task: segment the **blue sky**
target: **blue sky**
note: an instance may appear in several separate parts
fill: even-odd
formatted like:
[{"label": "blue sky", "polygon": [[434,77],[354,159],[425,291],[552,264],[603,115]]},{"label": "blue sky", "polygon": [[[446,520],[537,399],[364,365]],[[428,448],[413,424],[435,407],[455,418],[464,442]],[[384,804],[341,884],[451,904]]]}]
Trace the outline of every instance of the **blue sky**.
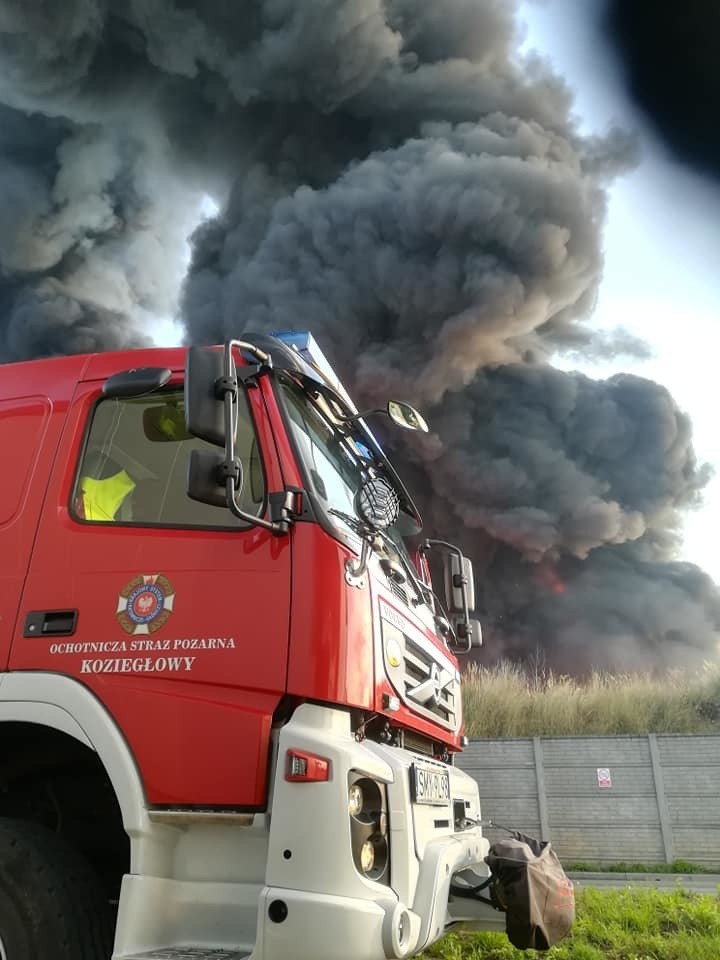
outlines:
[{"label": "blue sky", "polygon": [[714,354],[720,310],[720,284],[717,273],[720,258],[720,190],[674,162],[626,101],[619,80],[619,73],[596,32],[595,19],[601,7],[599,0],[531,0],[521,7],[527,30],[524,47],[546,55],[571,87],[582,131],[603,132],[614,122],[639,133],[643,157],[638,168],[613,185],[604,239],[605,268],[593,326],[611,329],[621,325],[648,343],[654,355],[646,360],[621,359],[600,364],[565,364],[599,378],[623,370],[652,378],[668,387],[681,407],[693,419],[696,450],[700,459],[713,463],[717,474],[706,489],[703,508],[687,515],[683,558],[697,562],[720,583],[720,552],[716,544],[720,521],[720,435],[713,392],[717,376],[717,360]]}]

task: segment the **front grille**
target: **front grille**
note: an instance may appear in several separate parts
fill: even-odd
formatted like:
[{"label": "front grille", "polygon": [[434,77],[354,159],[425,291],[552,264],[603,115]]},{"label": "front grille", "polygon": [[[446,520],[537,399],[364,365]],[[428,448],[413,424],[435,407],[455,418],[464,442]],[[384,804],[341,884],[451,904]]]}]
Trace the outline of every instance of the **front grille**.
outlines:
[{"label": "front grille", "polygon": [[405,636],[404,665],[405,669],[404,686],[405,700],[418,712],[451,729],[456,729],[460,693],[459,684],[454,673],[444,667],[425,649]]},{"label": "front grille", "polygon": [[392,579],[388,578],[387,585],[392,593],[407,606],[408,604],[408,597],[407,593],[397,582]]},{"label": "front grille", "polygon": [[461,718],[460,679],[457,669],[438,649],[430,638],[426,637],[400,612],[381,599],[380,610],[384,659],[387,676],[403,702],[416,713],[452,731],[457,731]]},{"label": "front grille", "polygon": [[418,753],[430,756],[434,756],[436,751],[433,742],[430,738],[411,730],[403,730],[403,747],[408,750],[414,753]]}]

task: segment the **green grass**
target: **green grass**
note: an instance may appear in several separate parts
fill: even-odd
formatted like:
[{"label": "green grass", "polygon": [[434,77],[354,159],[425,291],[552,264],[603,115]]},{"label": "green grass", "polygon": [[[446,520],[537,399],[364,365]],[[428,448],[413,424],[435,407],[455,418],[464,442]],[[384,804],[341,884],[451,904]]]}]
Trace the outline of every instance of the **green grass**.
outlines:
[{"label": "green grass", "polygon": [[577,919],[572,932],[566,939],[545,953],[516,950],[502,933],[452,934],[430,948],[424,956],[446,960],[571,960],[718,960],[720,956],[720,896],[692,894],[681,890],[665,893],[651,889],[607,891],[584,890],[577,893]]},{"label": "green grass", "polygon": [[466,734],[472,738],[524,737],[546,735],[601,735],[663,733],[697,733],[720,732],[720,668],[714,666],[697,673],[672,672],[659,676],[593,674],[583,681],[538,669],[532,670],[504,662],[491,669],[470,664],[464,674],[463,696]]},{"label": "green grass", "polygon": [[696,874],[715,873],[715,870],[711,870],[685,860],[677,860],[670,863],[649,865],[622,862],[602,865],[587,863],[576,863],[562,864],[567,872],[594,872],[627,873],[676,874]]}]

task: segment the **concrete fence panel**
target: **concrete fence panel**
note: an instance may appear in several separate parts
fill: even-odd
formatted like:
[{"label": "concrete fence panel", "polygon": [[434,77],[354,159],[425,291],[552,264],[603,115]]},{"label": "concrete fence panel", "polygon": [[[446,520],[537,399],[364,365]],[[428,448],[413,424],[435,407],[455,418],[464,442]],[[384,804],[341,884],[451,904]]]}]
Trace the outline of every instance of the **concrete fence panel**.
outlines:
[{"label": "concrete fence panel", "polygon": [[[712,869],[720,866],[720,735],[650,735],[646,736],[514,738],[472,741],[457,761],[479,784],[484,820],[550,840],[564,861],[599,865],[621,862],[652,864],[684,859]],[[486,829],[491,841],[505,833],[497,826]]]}]

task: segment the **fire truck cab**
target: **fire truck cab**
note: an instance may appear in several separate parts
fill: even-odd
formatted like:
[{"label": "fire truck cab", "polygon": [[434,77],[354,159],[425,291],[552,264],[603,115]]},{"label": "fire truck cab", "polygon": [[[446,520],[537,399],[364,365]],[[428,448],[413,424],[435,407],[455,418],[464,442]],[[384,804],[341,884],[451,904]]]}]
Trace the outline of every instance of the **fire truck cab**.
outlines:
[{"label": "fire truck cab", "polygon": [[[187,958],[275,960],[376,960],[414,955],[443,934],[456,918],[450,884],[461,870],[487,876],[477,783],[452,764],[462,742],[460,674],[454,650],[472,643],[472,577],[465,557],[441,542],[446,583],[444,604],[435,596],[423,552],[410,548],[422,530],[417,510],[384,451],[309,335],[246,336],[221,348],[160,349],[66,357],[6,365],[0,377],[0,953],[3,960],[176,960]],[[404,403],[391,402],[384,412],[401,428],[423,429],[422,417]],[[487,907],[488,927],[502,919]]]}]

